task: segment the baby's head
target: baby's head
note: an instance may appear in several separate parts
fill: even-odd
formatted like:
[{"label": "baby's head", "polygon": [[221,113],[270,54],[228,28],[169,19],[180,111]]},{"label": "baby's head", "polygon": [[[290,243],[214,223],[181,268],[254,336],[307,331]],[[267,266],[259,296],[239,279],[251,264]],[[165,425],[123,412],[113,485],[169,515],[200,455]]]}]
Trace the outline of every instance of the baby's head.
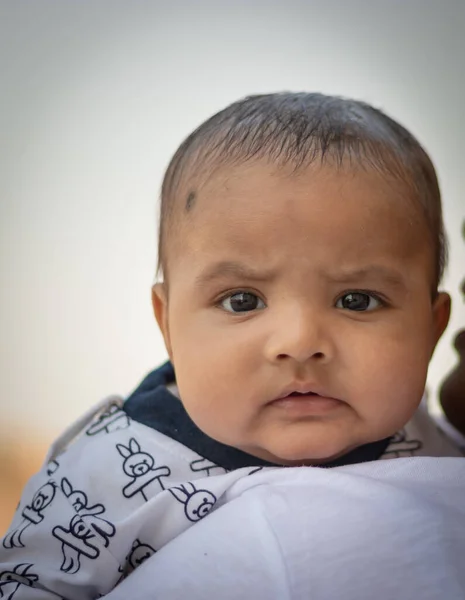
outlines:
[{"label": "baby's head", "polygon": [[361,102],[315,94],[284,93],[250,97],[231,105],[205,122],[184,141],[169,164],[162,187],[159,252],[159,264],[164,280],[153,287],[154,310],[175,370],[181,400],[194,423],[210,437],[259,457],[282,464],[316,464],[335,458],[358,446],[390,436],[410,419],[422,398],[430,356],[449,318],[449,296],[437,291],[446,256],[439,189],[433,165],[421,146],[405,129],[379,111]]}]

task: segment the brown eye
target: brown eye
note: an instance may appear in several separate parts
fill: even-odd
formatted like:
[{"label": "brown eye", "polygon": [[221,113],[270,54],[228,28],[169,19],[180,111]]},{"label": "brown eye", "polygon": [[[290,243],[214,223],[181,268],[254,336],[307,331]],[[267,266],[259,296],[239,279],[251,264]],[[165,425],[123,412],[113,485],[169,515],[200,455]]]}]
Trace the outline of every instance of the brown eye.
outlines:
[{"label": "brown eye", "polygon": [[243,313],[258,310],[265,308],[264,302],[255,294],[248,292],[239,292],[229,296],[222,301],[221,305],[226,311],[234,313]]},{"label": "brown eye", "polygon": [[360,312],[367,311],[371,311],[379,307],[381,304],[380,300],[371,294],[359,292],[351,292],[343,295],[336,303],[336,307],[348,310]]}]

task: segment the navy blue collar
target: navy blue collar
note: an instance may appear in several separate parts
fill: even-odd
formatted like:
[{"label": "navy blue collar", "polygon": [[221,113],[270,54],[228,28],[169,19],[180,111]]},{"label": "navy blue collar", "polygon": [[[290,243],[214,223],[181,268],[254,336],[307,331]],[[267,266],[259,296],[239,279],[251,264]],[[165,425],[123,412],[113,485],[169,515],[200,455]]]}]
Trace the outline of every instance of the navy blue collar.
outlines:
[{"label": "navy blue collar", "polygon": [[[159,368],[149,373],[139,386],[129,397],[126,401],[123,408],[130,418],[152,428],[184,445],[203,457],[222,467],[227,470],[232,470],[243,467],[252,467],[281,466],[261,459],[230,446],[220,443],[203,433],[190,418],[179,399],[167,390],[166,386],[175,383],[175,372],[171,363],[167,362]],[[319,466],[326,467],[334,467],[377,460],[382,455],[389,443],[390,437],[379,441],[361,446],[339,458]]]}]

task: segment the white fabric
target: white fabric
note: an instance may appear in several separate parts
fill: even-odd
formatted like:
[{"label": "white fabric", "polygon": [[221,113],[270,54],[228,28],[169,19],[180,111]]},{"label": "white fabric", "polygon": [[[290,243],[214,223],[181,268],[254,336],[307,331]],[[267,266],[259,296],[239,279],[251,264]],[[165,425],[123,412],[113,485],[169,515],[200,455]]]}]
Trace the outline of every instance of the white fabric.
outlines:
[{"label": "white fabric", "polygon": [[290,469],[260,473],[235,483],[228,492],[228,502],[197,525],[181,535],[148,560],[107,596],[108,600],[148,600],[158,598],[165,600],[203,600],[209,598],[225,600],[359,600],[363,599],[390,600],[464,600],[465,593],[465,458],[406,458],[397,460],[381,461],[331,469]]},{"label": "white fabric", "polygon": [[[343,491],[352,484],[350,479],[337,477],[351,467],[327,470],[308,468],[295,469],[269,468],[264,469],[246,468],[228,472],[179,443],[131,419],[120,409],[121,399],[111,398],[71,426],[52,447],[47,464],[28,484],[10,529],[0,545],[0,596],[16,600],[58,598],[84,600],[96,598],[110,591],[145,559],[188,530],[196,531],[200,520],[234,500],[234,511],[243,509],[236,499],[258,477],[271,477],[270,482],[292,481],[293,473],[306,476],[311,486],[335,479],[333,486],[335,516],[346,510]],[[416,455],[455,456],[459,453],[420,410],[415,417],[387,448],[384,458]],[[256,512],[259,529],[255,534],[263,536],[258,547],[268,546],[267,540],[271,534],[259,520],[260,502],[250,504]],[[245,507],[244,544],[249,542],[247,531],[253,532],[253,520]],[[287,509],[284,492],[280,504],[282,513],[298,514],[292,508]],[[363,486],[353,497],[365,498],[372,492]],[[332,506],[329,500],[315,503],[315,519],[324,504]],[[313,489],[307,488],[307,499],[313,497]],[[363,517],[365,509],[362,502],[358,514]],[[240,556],[230,556],[232,562],[240,560]],[[359,518],[357,526],[363,528],[363,519]],[[236,553],[237,546],[231,546],[231,555]],[[392,490],[388,487],[383,488],[388,495]],[[396,511],[404,508],[398,502]],[[371,469],[380,469],[377,462]],[[262,567],[267,570],[272,561]],[[354,515],[357,503],[353,502]],[[297,549],[301,542],[296,538]],[[457,498],[452,494],[454,504]]]}]

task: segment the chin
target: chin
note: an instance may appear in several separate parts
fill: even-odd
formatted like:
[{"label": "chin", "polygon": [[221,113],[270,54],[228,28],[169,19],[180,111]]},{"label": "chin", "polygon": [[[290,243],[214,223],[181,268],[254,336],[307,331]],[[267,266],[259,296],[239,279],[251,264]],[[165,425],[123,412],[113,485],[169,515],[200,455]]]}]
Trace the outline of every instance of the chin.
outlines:
[{"label": "chin", "polygon": [[344,447],[333,445],[327,445],[326,447],[310,448],[280,449],[276,449],[276,453],[273,453],[274,457],[273,462],[287,466],[314,465],[322,464],[338,458],[351,450],[356,446]]}]

